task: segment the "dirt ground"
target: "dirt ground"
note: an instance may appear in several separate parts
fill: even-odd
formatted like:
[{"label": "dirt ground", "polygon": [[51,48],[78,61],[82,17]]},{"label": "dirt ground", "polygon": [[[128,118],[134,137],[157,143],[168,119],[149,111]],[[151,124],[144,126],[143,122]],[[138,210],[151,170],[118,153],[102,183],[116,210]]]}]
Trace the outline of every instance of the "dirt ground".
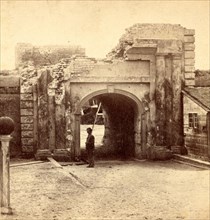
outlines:
[{"label": "dirt ground", "polygon": [[[11,167],[11,205],[14,214],[10,216],[0,215],[0,219],[15,220],[52,220],[83,219],[88,220],[97,219],[120,219],[124,220],[129,219],[142,220],[170,220],[177,219],[202,220],[209,219],[209,170],[203,170],[170,161],[161,162],[139,161],[96,161],[96,168],[86,168],[86,165],[67,165],[60,168],[49,162],[23,166]],[[24,161],[18,161],[19,164]]]}]

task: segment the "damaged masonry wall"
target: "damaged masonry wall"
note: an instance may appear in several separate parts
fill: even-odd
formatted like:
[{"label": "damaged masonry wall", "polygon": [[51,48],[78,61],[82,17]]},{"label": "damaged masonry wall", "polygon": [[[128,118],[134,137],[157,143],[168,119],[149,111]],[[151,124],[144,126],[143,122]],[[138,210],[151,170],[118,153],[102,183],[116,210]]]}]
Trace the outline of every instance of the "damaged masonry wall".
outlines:
[{"label": "damaged masonry wall", "polygon": [[145,157],[160,159],[166,158],[168,154],[166,149],[170,149],[174,152],[180,152],[183,141],[182,125],[181,90],[183,86],[194,86],[194,30],[185,29],[179,25],[161,24],[136,24],[128,29],[120,40],[118,45],[108,54],[106,59],[102,61],[97,60],[83,56],[74,56],[70,58],[63,59],[60,63],[32,70],[31,73],[37,75],[30,80],[25,80],[23,75],[21,94],[22,149],[25,153],[34,152],[38,157],[51,155],[52,151],[56,156],[69,156],[73,159],[80,156],[79,141],[79,109],[86,96],[91,98],[102,90],[106,94],[111,93],[122,92],[125,97],[130,97],[139,110],[134,116],[135,150],[135,155],[140,158]]}]

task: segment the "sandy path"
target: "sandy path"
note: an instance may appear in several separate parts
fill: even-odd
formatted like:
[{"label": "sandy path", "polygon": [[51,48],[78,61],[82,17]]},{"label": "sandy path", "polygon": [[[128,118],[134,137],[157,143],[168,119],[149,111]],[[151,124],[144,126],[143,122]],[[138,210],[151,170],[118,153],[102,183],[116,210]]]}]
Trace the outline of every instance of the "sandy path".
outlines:
[{"label": "sandy path", "polygon": [[94,169],[87,169],[85,165],[77,166],[66,166],[62,169],[67,173],[71,172],[85,187],[81,187],[76,184],[72,175],[64,175],[60,168],[56,168],[50,163],[46,163],[21,167],[15,167],[11,168],[11,205],[14,211],[14,216],[0,216],[0,219],[17,219],[24,220],[35,219],[40,220],[57,219],[61,220],[70,219],[134,219],[138,220],[143,219],[155,220],[186,219],[198,219],[203,220],[209,218],[209,171],[205,170],[201,170],[172,162],[150,162],[146,161],[142,162],[126,161],[102,161],[97,163]]}]

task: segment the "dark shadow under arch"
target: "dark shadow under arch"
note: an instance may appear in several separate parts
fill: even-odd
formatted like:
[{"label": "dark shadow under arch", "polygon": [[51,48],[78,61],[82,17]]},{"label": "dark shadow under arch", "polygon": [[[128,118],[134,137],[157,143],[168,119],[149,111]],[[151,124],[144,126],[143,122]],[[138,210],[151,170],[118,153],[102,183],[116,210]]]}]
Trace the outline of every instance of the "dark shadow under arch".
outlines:
[{"label": "dark shadow under arch", "polygon": [[141,117],[144,111],[144,109],[142,101],[133,94],[127,91],[118,89],[114,89],[114,91],[113,92],[109,92],[108,89],[102,89],[104,90],[99,90],[91,93],[81,99],[81,100],[78,104],[74,113],[75,128],[74,129],[75,132],[74,139],[75,137],[74,142],[75,144],[73,152],[74,152],[74,157],[76,158],[80,158],[81,153],[80,144],[80,122],[81,110],[82,106],[92,98],[98,96],[102,95],[117,94],[121,95],[128,98],[133,101],[133,102],[136,106],[136,113],[134,125],[135,129],[135,134],[134,138],[135,146],[135,150],[138,146],[139,149],[141,146],[141,134],[142,136],[141,127]]},{"label": "dark shadow under arch", "polygon": [[[106,94],[112,94],[106,89],[102,90],[100,90],[93,92],[82,98],[77,107],[75,112],[76,116],[78,114],[80,114],[82,106],[89,100],[94,97],[99,95]],[[118,89],[115,89],[113,93],[116,94],[120,94],[125,96],[131,99],[136,103],[139,115],[140,114],[144,113],[143,112],[143,106],[142,101],[133,94],[127,91]]]}]

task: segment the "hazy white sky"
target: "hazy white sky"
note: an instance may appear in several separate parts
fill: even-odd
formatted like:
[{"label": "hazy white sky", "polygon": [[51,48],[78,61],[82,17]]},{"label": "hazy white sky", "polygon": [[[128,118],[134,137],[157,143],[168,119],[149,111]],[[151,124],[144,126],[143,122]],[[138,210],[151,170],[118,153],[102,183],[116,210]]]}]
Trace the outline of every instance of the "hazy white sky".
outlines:
[{"label": "hazy white sky", "polygon": [[181,0],[177,1],[168,0],[156,1],[79,1],[54,1],[50,0],[46,1],[21,1],[23,0],[15,1],[11,0],[9,1],[1,0],[1,69],[13,69],[15,56],[14,51],[15,44],[19,42],[31,43],[35,45],[54,44],[73,44],[80,45],[85,48],[88,56],[99,58],[103,58],[109,51],[117,45],[119,39],[126,29],[136,23],[165,23],[178,24],[190,29],[195,29],[196,33],[196,62],[195,67],[201,69],[209,69],[210,37],[210,14],[209,0],[201,1],[203,0],[185,1]]}]

